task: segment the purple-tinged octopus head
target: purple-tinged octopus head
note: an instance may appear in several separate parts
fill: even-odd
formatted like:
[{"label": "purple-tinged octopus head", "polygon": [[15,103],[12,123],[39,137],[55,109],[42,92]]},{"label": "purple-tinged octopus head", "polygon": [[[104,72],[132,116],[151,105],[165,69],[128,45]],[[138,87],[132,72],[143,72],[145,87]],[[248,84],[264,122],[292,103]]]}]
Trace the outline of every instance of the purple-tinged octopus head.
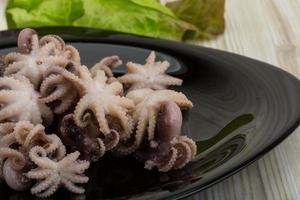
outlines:
[{"label": "purple-tinged octopus head", "polygon": [[[60,136],[63,142],[69,149],[73,151],[78,150],[82,159],[90,161],[96,161],[104,155],[105,151],[111,150],[113,148],[118,144],[119,140],[119,133],[112,129],[110,134],[104,137],[97,136],[94,132],[99,130],[97,127],[88,127],[83,129],[77,126],[74,120],[73,114],[67,114],[62,120],[60,127]],[[104,135],[99,133],[98,133],[98,135]]]},{"label": "purple-tinged octopus head", "polygon": [[27,54],[31,52],[32,48],[32,36],[37,34],[35,30],[28,28],[24,28],[19,34],[17,44],[18,42],[18,47],[21,53]]}]

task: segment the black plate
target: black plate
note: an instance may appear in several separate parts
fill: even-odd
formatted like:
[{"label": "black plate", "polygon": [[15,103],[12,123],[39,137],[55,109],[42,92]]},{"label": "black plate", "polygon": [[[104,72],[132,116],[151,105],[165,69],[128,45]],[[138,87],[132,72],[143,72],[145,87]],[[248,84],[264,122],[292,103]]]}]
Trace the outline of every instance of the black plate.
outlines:
[{"label": "black plate", "polygon": [[[293,76],[277,68],[265,63],[241,56],[217,50],[174,42],[92,29],[78,28],[42,28],[37,31],[41,34],[55,33],[61,35],[79,49],[84,64],[90,66],[102,57],[107,55],[118,54],[125,62],[129,60],[143,63],[150,50],[158,51],[160,59],[166,59],[172,63],[172,67],[168,72],[184,79],[183,86],[175,89],[182,91],[194,102],[194,107],[190,112],[185,113],[184,134],[188,135],[197,141],[198,154],[195,160],[184,169],[167,173],[143,170],[143,165],[131,158],[117,158],[107,155],[97,164],[93,165],[88,172],[91,178],[86,187],[85,199],[112,199],[116,198],[159,199],[168,198],[177,199],[182,198],[204,189],[220,181],[242,169],[270,150],[284,139],[300,124],[300,81]],[[18,30],[0,32],[0,54],[5,53],[15,46]],[[1,198],[12,198],[29,199],[32,197],[27,193],[17,193],[9,190],[3,183],[0,187]],[[54,197],[75,197],[61,189]],[[125,72],[122,67],[117,73]]]}]

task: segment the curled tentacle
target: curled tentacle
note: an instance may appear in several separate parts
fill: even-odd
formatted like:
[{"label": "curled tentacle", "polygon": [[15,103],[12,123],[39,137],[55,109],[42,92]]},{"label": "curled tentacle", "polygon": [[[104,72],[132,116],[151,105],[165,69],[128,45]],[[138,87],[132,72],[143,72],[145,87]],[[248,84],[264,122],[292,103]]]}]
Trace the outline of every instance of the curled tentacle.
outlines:
[{"label": "curled tentacle", "polygon": [[32,50],[32,36],[37,34],[34,30],[29,28],[25,28],[19,33],[18,40],[18,47],[21,53],[27,54],[31,52]]},{"label": "curled tentacle", "polygon": [[103,70],[105,72],[106,76],[110,78],[113,77],[113,73],[112,70],[117,67],[121,65],[122,63],[118,56],[109,56],[111,57],[106,57],[101,60],[93,66],[90,70],[90,73],[91,71],[92,75],[95,75],[97,70]]},{"label": "curled tentacle", "polygon": [[26,169],[22,168],[23,169],[15,169],[14,166],[13,160],[10,158],[9,158],[4,162],[3,167],[3,176],[6,183],[9,187],[17,191],[24,191],[31,187],[33,183],[33,181],[24,176],[24,172],[26,172]]},{"label": "curled tentacle", "polygon": [[39,41],[39,43],[42,47],[46,45],[46,44],[53,43],[55,45],[55,49],[56,49],[60,51],[64,51],[65,49],[65,43],[62,38],[56,35],[45,35],[47,36],[43,36]]}]

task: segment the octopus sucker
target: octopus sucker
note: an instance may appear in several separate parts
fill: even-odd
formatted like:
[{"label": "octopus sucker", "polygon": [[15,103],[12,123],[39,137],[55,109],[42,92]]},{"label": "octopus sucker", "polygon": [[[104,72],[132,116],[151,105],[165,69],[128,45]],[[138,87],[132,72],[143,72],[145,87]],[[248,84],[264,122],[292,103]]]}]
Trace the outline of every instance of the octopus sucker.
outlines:
[{"label": "octopus sucker", "polygon": [[170,66],[169,62],[165,61],[161,62],[155,62],[156,57],[155,52],[152,51],[146,60],[146,64],[142,65],[131,62],[127,63],[127,74],[124,75],[118,78],[120,82],[129,86],[129,91],[136,89],[145,88],[155,89],[157,90],[161,89],[165,89],[169,86],[175,85],[179,86],[182,84],[182,80],[165,74],[166,71]]},{"label": "octopus sucker", "polygon": [[122,156],[131,154],[139,162],[143,163],[146,169],[166,172],[183,168],[194,159],[197,153],[196,143],[189,137],[182,135],[182,110],[192,109],[193,103],[182,93],[167,88],[171,86],[179,86],[183,83],[181,79],[166,74],[171,64],[167,61],[157,61],[155,52],[153,50],[146,59],[145,64],[140,64],[132,62],[127,62],[127,73],[117,78],[112,71],[122,64],[122,60],[116,55],[105,57],[90,68],[82,64],[79,51],[73,46],[65,43],[63,39],[56,35],[46,35],[40,38],[35,30],[27,28],[21,31],[18,38],[18,52],[12,52],[0,57],[0,180],[16,191],[30,190],[33,195],[42,198],[47,198],[54,194],[59,188],[64,188],[73,193],[82,194],[86,191],[82,185],[89,181],[89,177],[85,175],[85,171],[93,164],[104,162],[101,158],[109,152],[108,156]]}]

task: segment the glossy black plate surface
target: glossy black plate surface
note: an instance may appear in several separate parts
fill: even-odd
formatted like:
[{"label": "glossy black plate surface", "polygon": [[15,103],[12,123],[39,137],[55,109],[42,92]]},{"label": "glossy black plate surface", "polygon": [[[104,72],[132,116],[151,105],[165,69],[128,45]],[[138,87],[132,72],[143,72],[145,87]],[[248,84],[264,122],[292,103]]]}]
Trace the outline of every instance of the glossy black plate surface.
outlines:
[{"label": "glossy black plate surface", "polygon": [[[78,48],[81,54],[83,64],[90,66],[104,56],[118,54],[125,63],[129,60],[143,63],[150,50],[158,51],[158,59],[165,59],[171,62],[172,66],[168,72],[185,80],[183,86],[175,89],[184,92],[194,103],[194,108],[185,114],[185,119],[183,133],[197,141],[198,154],[195,160],[184,169],[167,173],[143,170],[143,165],[129,157],[120,159],[107,155],[98,163],[93,165],[89,170],[90,182],[86,186],[86,195],[73,196],[61,189],[53,198],[96,199],[125,199],[129,198],[146,199],[177,199],[182,198],[204,189],[242,169],[271,149],[285,138],[300,124],[300,84],[299,80],[287,73],[268,64],[241,56],[217,50],[168,41],[141,37],[99,30],[79,28],[43,28],[37,30],[41,34],[54,33],[63,36],[65,40]],[[15,47],[18,30],[0,32],[0,54],[4,54],[11,50]],[[4,184],[0,184],[0,191],[1,199],[15,198],[20,199],[30,199],[33,197],[28,193],[17,193],[7,188]],[[120,68],[115,72],[119,74],[124,73],[124,68]]]}]

